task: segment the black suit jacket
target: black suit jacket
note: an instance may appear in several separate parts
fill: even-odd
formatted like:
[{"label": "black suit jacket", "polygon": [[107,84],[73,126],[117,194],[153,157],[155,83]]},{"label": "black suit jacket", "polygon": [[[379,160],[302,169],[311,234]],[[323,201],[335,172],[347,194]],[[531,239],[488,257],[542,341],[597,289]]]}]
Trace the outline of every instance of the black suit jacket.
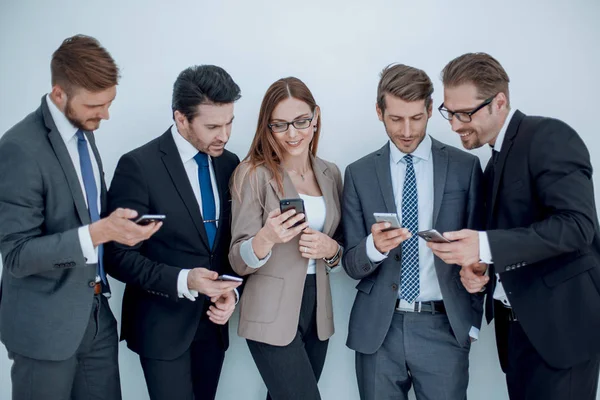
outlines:
[{"label": "black suit jacket", "polygon": [[[109,211],[121,207],[134,209],[140,214],[166,214],[166,219],[161,229],[148,240],[133,247],[113,243],[106,247],[106,268],[111,275],[126,284],[123,302],[121,339],[126,340],[129,348],[144,357],[169,360],[177,358],[188,349],[194,338],[200,320],[206,310],[207,297],[200,293],[195,302],[178,298],[177,279],[182,268],[202,267],[216,271],[220,274],[233,274],[227,258],[231,238],[230,229],[230,201],[229,180],[239,161],[236,155],[226,150],[221,156],[212,159],[220,200],[220,213],[217,233],[213,250],[209,249],[199,205],[196,199],[169,128],[163,135],[141,147],[126,154],[119,161],[108,195]],[[220,331],[224,345],[228,347],[228,328],[226,324]]]},{"label": "black suit jacket", "polygon": [[[563,122],[554,119],[527,116],[517,110],[508,127],[495,170],[491,201],[488,205],[488,237],[494,263],[490,272],[498,272],[511,305],[531,343],[546,362],[555,368],[567,368],[596,356],[600,350],[600,244],[592,178],[592,168],[587,148],[576,132]],[[506,367],[507,321],[496,319],[496,330],[501,366]],[[488,291],[487,317],[489,322],[493,316],[492,297],[496,279],[491,279]]]}]

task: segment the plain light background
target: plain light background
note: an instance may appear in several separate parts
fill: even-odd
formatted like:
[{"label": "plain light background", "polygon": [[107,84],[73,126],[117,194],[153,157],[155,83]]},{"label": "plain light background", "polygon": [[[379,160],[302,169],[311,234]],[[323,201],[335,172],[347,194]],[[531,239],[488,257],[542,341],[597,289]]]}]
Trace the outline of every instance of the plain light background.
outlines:
[{"label": "plain light background", "polygon": [[[39,106],[42,95],[50,90],[49,63],[53,52],[65,38],[81,32],[96,37],[109,50],[121,68],[122,77],[109,121],[103,122],[96,135],[109,183],[120,155],[162,134],[172,124],[170,102],[173,82],[180,71],[193,64],[215,64],[224,67],[241,87],[243,96],[234,108],[236,117],[228,149],[244,157],[252,140],[261,99],[269,85],[280,77],[294,75],[306,82],[323,110],[323,125],[319,156],[337,163],[342,170],[351,162],[382,146],[388,138],[375,113],[375,97],[379,71],[389,63],[400,62],[426,70],[435,84],[434,107],[444,100],[439,74],[446,62],[465,52],[486,51],[501,61],[511,79],[511,104],[528,114],[551,116],[564,120],[576,129],[589,147],[594,165],[600,165],[597,125],[600,61],[600,2],[596,0],[548,1],[385,1],[314,0],[304,1],[184,0],[162,1],[109,0],[100,2],[56,0],[0,0],[0,135]],[[356,283],[343,272],[332,276],[336,334],[332,337],[320,386],[323,399],[358,399],[354,367],[354,353],[345,347],[349,313],[354,299]],[[230,327],[231,345],[226,357],[218,393],[218,399],[263,399],[266,391],[244,341],[236,335],[238,316],[236,311]],[[469,399],[507,400],[504,377],[498,366],[493,328],[484,325],[479,342],[471,348]],[[148,399],[147,392],[137,356],[121,344],[120,361],[123,399]],[[435,110],[427,131],[438,139],[460,148],[460,140]],[[0,399],[10,399],[10,364],[4,346],[0,346]],[[112,308],[119,321],[123,284],[113,282]],[[476,152],[485,164],[490,154],[486,148]]]}]

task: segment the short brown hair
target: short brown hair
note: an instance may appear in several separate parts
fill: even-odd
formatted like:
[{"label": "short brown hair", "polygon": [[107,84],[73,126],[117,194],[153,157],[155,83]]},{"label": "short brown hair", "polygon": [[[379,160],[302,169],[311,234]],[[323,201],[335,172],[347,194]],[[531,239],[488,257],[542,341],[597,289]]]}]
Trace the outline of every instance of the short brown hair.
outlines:
[{"label": "short brown hair", "polygon": [[443,70],[441,74],[442,82],[445,87],[453,87],[468,83],[474,84],[477,89],[478,95],[481,99],[486,99],[492,97],[501,92],[505,94],[509,105],[509,78],[506,72],[498,61],[487,53],[467,53],[456,58],[448,63]]},{"label": "short brown hair", "polygon": [[92,92],[97,92],[105,90],[118,84],[119,76],[119,70],[114,60],[106,49],[93,37],[82,35],[75,35],[64,40],[60,47],[53,53],[51,64],[51,77],[52,85],[59,85],[68,93],[77,88],[82,88]]},{"label": "short brown hair", "polygon": [[390,94],[403,100],[409,102],[425,100],[425,105],[428,109],[432,101],[433,85],[427,74],[422,70],[402,64],[392,64],[384,68],[380,75],[380,79],[377,92],[377,103],[381,111],[384,112],[386,107],[385,100],[385,95]]}]

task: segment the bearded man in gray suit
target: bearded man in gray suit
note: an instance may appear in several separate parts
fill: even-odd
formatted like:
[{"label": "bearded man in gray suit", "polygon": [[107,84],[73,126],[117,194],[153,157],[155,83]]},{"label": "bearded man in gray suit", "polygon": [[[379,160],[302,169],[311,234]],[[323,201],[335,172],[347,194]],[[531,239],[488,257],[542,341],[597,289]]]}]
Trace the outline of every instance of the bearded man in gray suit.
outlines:
[{"label": "bearded man in gray suit", "polygon": [[106,206],[106,187],[102,165],[93,133],[99,126],[101,120],[109,118],[109,108],[116,95],[118,68],[110,55],[94,38],[78,35],[66,39],[53,55],[51,64],[52,92],[42,97],[40,107],[6,132],[0,140],[0,249],[3,259],[3,271],[0,289],[0,337],[13,361],[11,372],[13,399],[96,399],[117,400],[121,398],[117,353],[118,341],[115,319],[108,305],[110,290],[103,266],[103,244],[112,241],[133,245],[151,236],[161,226],[157,223],[142,227],[129,220],[138,216],[134,210],[120,209],[101,219]]},{"label": "bearded man in gray suit", "polygon": [[[346,169],[343,202],[343,219],[346,244],[343,265],[349,275],[358,280],[357,293],[350,318],[347,346],[356,351],[356,371],[361,399],[406,398],[409,390],[413,384],[417,399],[465,400],[468,381],[468,356],[471,342],[477,338],[482,318],[483,294],[469,294],[461,283],[459,265],[448,265],[435,256],[416,232],[434,228],[441,232],[482,225],[482,170],[477,157],[437,141],[426,134],[427,123],[432,114],[432,82],[424,71],[397,63],[384,69],[379,83],[376,111],[390,139],[382,148],[353,163]],[[402,228],[392,229],[388,222],[376,222],[373,213],[398,213]]]}]

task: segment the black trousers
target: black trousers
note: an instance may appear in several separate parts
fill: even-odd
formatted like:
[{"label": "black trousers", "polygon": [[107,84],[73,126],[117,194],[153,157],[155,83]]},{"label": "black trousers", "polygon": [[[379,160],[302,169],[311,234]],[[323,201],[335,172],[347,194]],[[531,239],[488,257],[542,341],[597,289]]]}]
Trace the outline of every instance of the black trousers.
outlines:
[{"label": "black trousers", "polygon": [[567,369],[561,369],[553,368],[544,361],[529,340],[518,321],[509,321],[510,310],[496,303],[495,310],[495,319],[505,327],[499,334],[507,335],[503,338],[506,342],[506,359],[505,372],[510,400],[595,400],[596,396],[600,369],[600,360],[592,359]]},{"label": "black trousers", "polygon": [[306,278],[299,319],[299,323],[296,335],[292,342],[286,346],[275,346],[251,340],[247,340],[250,351],[268,390],[267,400],[316,400],[321,399],[317,384],[323,369],[329,340],[322,341],[318,339],[316,323],[316,275],[310,274]]},{"label": "black trousers", "polygon": [[13,360],[13,365],[11,371],[13,400],[34,400],[41,399],[64,400],[121,400],[121,395],[118,362],[118,338],[116,321],[109,307],[108,300],[102,295],[95,295],[88,324],[83,338],[75,354],[67,360],[61,361],[53,361],[33,359],[8,351],[9,358]]},{"label": "black trousers", "polygon": [[[194,340],[188,350],[174,360],[161,360],[148,358],[140,356],[141,362],[149,394],[151,400],[201,400],[214,399],[216,394],[225,354],[225,350],[221,336],[219,326],[211,322],[204,312],[199,325]],[[207,308],[210,302],[206,300]]]}]

